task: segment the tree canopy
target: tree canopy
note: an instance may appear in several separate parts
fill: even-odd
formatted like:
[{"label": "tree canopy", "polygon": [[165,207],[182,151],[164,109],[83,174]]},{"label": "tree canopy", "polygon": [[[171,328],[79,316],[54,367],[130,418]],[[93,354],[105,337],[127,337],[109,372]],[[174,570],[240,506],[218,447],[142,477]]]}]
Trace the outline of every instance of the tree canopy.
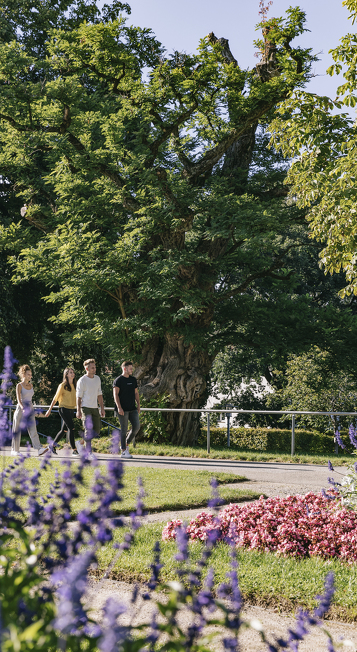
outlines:
[{"label": "tree canopy", "polygon": [[[309,79],[313,56],[311,50],[290,45],[304,30],[305,13],[290,7],[285,18],[273,19],[262,24],[263,39],[257,42],[262,57],[253,70],[241,70],[225,39],[212,34],[201,40],[196,55],[176,52],[169,56],[150,30],[127,26],[122,11],[129,8],[119,2],[100,10],[92,3],[30,5],[25,1],[16,8],[7,2],[3,14],[10,12],[16,19],[1,23],[0,93],[2,201],[3,209],[0,244],[10,257],[18,284],[30,279],[47,288],[46,300],[52,307],[52,320],[63,329],[66,339],[88,347],[100,342],[120,355],[131,355],[137,362],[136,374],[145,397],[169,394],[171,407],[200,407],[205,399],[207,375],[216,354],[235,337],[238,325],[254,307],[258,283],[286,284],[293,277],[292,253],[309,245],[302,212],[285,199],[280,180],[273,173],[264,183],[257,172],[255,191],[251,184],[251,167],[259,125],[270,123],[278,106]],[[168,428],[180,443],[193,438],[196,431],[190,418],[168,416]]]},{"label": "tree canopy", "polygon": [[[357,272],[356,241],[357,227],[356,212],[357,174],[355,150],[357,145],[356,122],[343,110],[345,106],[354,107],[357,100],[356,63],[357,33],[350,33],[341,39],[339,46],[330,51],[335,62],[326,72],[331,75],[343,73],[344,81],[338,88],[336,100],[299,90],[279,106],[280,117],[272,124],[275,145],[282,148],[286,156],[295,157],[287,178],[287,183],[291,185],[291,192],[302,207],[307,208],[312,237],[324,244],[321,254],[321,262],[327,272],[334,273],[342,270],[346,273],[347,283],[344,292],[348,295],[357,294]],[[357,15],[357,0],[344,0],[342,4],[349,8],[353,23]]]}]

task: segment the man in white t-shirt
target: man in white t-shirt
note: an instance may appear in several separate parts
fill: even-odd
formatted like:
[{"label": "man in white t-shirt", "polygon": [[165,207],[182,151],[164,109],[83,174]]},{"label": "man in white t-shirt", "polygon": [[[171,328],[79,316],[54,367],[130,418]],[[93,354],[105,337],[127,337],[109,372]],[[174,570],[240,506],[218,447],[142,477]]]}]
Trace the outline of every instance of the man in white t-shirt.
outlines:
[{"label": "man in white t-shirt", "polygon": [[[99,376],[95,375],[96,369],[96,364],[94,359],[89,359],[83,362],[86,374],[79,379],[76,389],[77,411],[76,417],[81,419],[84,427],[84,439],[86,443],[87,452],[92,456],[91,447],[91,437],[89,431],[93,430],[98,436],[101,428],[101,417],[105,418],[105,411],[101,387],[101,382]],[[92,428],[90,429],[86,419],[90,415],[92,422]],[[100,412],[99,414],[98,402],[100,406]],[[85,443],[81,441],[81,446]]]}]

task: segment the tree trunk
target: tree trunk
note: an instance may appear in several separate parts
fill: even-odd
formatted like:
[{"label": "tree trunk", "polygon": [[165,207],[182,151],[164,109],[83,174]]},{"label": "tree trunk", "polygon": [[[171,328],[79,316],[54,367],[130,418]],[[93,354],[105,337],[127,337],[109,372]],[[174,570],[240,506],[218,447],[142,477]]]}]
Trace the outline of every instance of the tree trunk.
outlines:
[{"label": "tree trunk", "polygon": [[[134,373],[138,381],[140,394],[147,399],[162,395],[169,395],[169,408],[189,408],[193,409],[203,407],[207,397],[206,393],[207,379],[212,363],[212,358],[204,351],[196,351],[192,344],[184,344],[183,338],[177,335],[168,334],[163,338],[155,338],[144,347],[141,364],[135,369]],[[199,424],[200,413],[167,412],[163,414],[167,424],[167,430],[171,444],[190,445],[196,441],[199,433],[200,423]]]}]

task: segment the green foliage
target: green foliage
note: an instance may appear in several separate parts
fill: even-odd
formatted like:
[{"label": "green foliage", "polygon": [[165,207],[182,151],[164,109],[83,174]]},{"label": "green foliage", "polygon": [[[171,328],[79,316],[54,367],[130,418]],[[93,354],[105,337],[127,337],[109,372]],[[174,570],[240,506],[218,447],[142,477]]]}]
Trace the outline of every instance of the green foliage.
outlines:
[{"label": "green foliage", "polygon": [[[330,75],[343,73],[345,82],[338,87],[336,101],[303,92],[296,93],[278,108],[281,116],[272,126],[275,145],[281,147],[285,155],[296,157],[287,178],[287,183],[291,184],[292,195],[296,196],[299,204],[309,209],[309,218],[312,236],[325,245],[321,255],[321,263],[327,272],[334,273],[345,270],[348,284],[343,293],[348,295],[357,293],[356,240],[356,219],[355,215],[356,193],[356,159],[355,155],[356,139],[356,131],[352,118],[342,111],[344,106],[355,106],[357,89],[355,72],[356,34],[350,33],[341,39],[339,46],[331,51],[334,63],[327,71]],[[342,3],[349,9],[354,22],[357,9],[356,0],[348,0]]]},{"label": "green foliage", "polygon": [[[291,357],[287,364],[286,376],[287,384],[280,393],[283,404],[283,409],[330,412],[355,412],[357,408],[357,386],[354,376],[338,368],[333,369],[331,362],[331,355],[327,352],[321,350],[317,347],[312,347],[311,350],[298,356]],[[337,418],[299,415],[300,424],[334,432],[338,426],[347,427],[354,417]]]},{"label": "green foliage", "polygon": [[[0,116],[3,126],[1,168],[19,203],[27,206],[24,221],[13,211],[12,220],[20,226],[10,247],[18,283],[34,277],[51,289],[46,298],[53,312],[52,319],[67,332],[67,339],[87,345],[94,341],[114,345],[115,349],[140,351],[143,343],[173,330],[198,347],[221,348],[212,336],[224,319],[224,314],[233,295],[241,295],[256,278],[279,272],[285,278],[284,258],[290,246],[291,211],[278,200],[269,204],[249,195],[234,195],[229,179],[222,176],[220,163],[229,147],[308,77],[313,58],[309,50],[293,49],[289,41],[303,32],[304,13],[289,9],[287,19],[276,21],[273,27],[276,50],[276,73],[263,80],[256,70],[246,71],[226,62],[220,43],[202,39],[197,54],[165,57],[162,46],[147,29],[126,26],[118,4],[100,13],[90,4],[56,15],[57,26],[44,35],[39,30],[47,4],[22,37],[2,41],[0,78],[4,82],[0,96]],[[9,225],[2,226],[1,242],[9,241]],[[22,231],[28,224],[28,247],[23,244]],[[25,2],[23,10],[28,17],[30,11]],[[231,280],[228,272],[235,269]]]},{"label": "green foliage", "polygon": [[[232,449],[258,451],[265,452],[290,453],[291,449],[291,429],[263,428],[236,428],[234,427],[230,429],[230,444]],[[331,455],[334,451],[334,439],[332,435],[322,434],[316,431],[303,430],[300,428],[295,430],[295,448],[296,454],[324,455]],[[227,434],[225,429],[219,428],[210,428],[210,438],[213,446],[227,446]],[[207,431],[201,428],[201,435],[199,439],[199,444],[203,447],[206,441]],[[348,435],[342,438],[348,443]]]},{"label": "green foliage", "polygon": [[[167,425],[164,419],[162,412],[140,412],[140,421],[143,435],[142,436],[144,439],[153,443],[168,443],[170,439],[169,433],[167,431]],[[167,408],[169,403],[169,395],[165,395],[161,396],[156,396],[155,399],[149,399],[141,398],[141,408]]]},{"label": "green foliage", "polygon": [[[33,537],[21,527],[14,523],[9,533],[2,533],[0,543],[1,595],[2,649],[11,651],[24,652],[31,650],[56,650],[57,637],[51,626],[56,613],[54,601],[48,599],[43,589],[43,578],[37,563],[37,546],[33,541]],[[37,615],[36,621],[32,623],[28,616],[31,612]],[[26,605],[28,612],[24,609],[20,613],[18,604],[22,602]]]}]

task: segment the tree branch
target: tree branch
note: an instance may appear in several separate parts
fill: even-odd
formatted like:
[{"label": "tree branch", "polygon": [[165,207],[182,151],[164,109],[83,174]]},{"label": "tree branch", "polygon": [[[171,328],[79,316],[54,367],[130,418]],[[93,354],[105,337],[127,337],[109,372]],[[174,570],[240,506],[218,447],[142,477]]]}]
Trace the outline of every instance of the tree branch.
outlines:
[{"label": "tree branch", "polygon": [[279,257],[273,262],[269,268],[257,273],[249,275],[243,283],[233,290],[227,291],[217,298],[217,303],[218,303],[226,299],[226,298],[240,294],[246,290],[253,281],[259,278],[270,277],[280,280],[285,280],[291,277],[294,272],[293,270],[286,275],[273,274],[275,270],[282,266],[283,258],[291,249],[299,247],[304,246],[303,243],[294,243],[296,244],[289,245]]},{"label": "tree branch", "polygon": [[189,170],[186,174],[189,178],[190,181],[194,182],[198,177],[202,176],[212,169],[220,160],[229,148],[235,142],[256,122],[268,111],[275,106],[277,100],[265,104],[252,112],[248,119],[238,128],[232,130],[230,134],[217,145],[203,155],[200,161],[196,163],[191,163]]}]

